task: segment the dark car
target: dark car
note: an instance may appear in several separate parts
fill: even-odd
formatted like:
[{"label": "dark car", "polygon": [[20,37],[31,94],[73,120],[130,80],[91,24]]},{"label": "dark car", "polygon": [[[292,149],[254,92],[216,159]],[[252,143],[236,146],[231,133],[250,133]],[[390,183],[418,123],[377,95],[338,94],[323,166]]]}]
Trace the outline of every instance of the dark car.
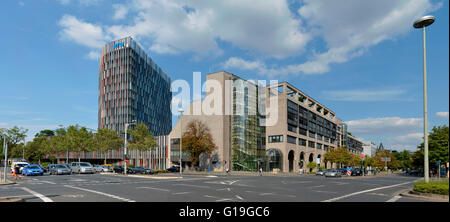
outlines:
[{"label": "dark car", "polygon": [[[113,172],[116,173],[124,173],[124,167],[122,166],[114,166],[113,168]],[[134,172],[132,168],[128,167],[127,168],[127,174],[134,174]]]},{"label": "dark car", "polygon": [[135,172],[133,173],[142,174],[154,174],[154,171],[152,169],[141,167],[136,167],[131,169]]},{"label": "dark car", "polygon": [[361,169],[359,168],[355,168],[351,170],[351,176],[362,176],[363,173]]},{"label": "dark car", "polygon": [[[180,167],[177,165],[175,165],[167,169],[168,172],[180,172]],[[184,167],[182,171],[184,172]]]},{"label": "dark car", "polygon": [[347,169],[345,168],[340,168],[336,170],[343,176],[346,176],[347,174]]}]

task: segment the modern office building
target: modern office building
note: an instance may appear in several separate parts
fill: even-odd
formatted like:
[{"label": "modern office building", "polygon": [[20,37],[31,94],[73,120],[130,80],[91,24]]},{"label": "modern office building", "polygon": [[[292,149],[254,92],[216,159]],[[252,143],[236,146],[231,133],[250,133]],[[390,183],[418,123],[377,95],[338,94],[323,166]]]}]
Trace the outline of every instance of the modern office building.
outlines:
[{"label": "modern office building", "polygon": [[131,36],[107,43],[102,49],[99,67],[98,127],[111,129],[116,131],[119,135],[124,136],[125,127],[125,123],[130,123],[133,119],[138,123],[144,123],[155,136],[169,135],[172,126],[171,105],[172,96],[171,89],[171,80],[165,73],[150,57],[136,41]]},{"label": "modern office building", "polygon": [[[336,117],[335,113],[293,86],[286,82],[265,87],[257,86],[252,82],[244,80],[237,76],[223,71],[207,75],[207,80],[216,80],[221,87],[222,107],[223,115],[207,115],[203,113],[194,116],[194,107],[204,106],[203,101],[194,101],[180,118],[169,136],[171,142],[170,155],[170,163],[179,165],[179,149],[180,125],[182,121],[184,133],[188,123],[194,119],[202,122],[209,127],[215,143],[218,149],[208,158],[200,158],[205,160],[204,166],[220,171],[229,168],[236,170],[256,171],[259,167],[266,171],[278,169],[282,172],[296,172],[300,169],[307,170],[308,162],[315,162],[321,166],[332,167],[332,163],[325,163],[322,156],[331,148],[336,148],[342,144],[342,121]],[[265,110],[274,110],[269,102],[272,98],[274,89],[277,103],[275,112],[265,115]],[[182,159],[183,167],[190,167],[189,154],[184,153]],[[275,115],[277,120],[274,124],[263,124]],[[231,102],[226,103],[226,94],[231,95]],[[232,110],[231,114],[226,114],[226,109]],[[232,81],[232,85],[227,85],[225,81]],[[247,90],[250,86],[257,90]],[[238,87],[236,83],[240,83],[242,87]],[[243,109],[243,113],[236,112]]]},{"label": "modern office building", "polygon": [[270,90],[278,90],[278,120],[275,125],[266,127],[266,133],[267,137],[266,150],[267,161],[266,170],[270,170],[277,168],[284,172],[298,172],[299,169],[307,170],[307,163],[314,162],[320,166],[330,168],[332,163],[328,163],[324,162],[324,154],[331,148],[338,148],[341,144],[341,129],[342,121],[336,117],[335,113],[292,85],[286,82],[282,82],[277,85],[272,85],[267,88],[268,96]]},{"label": "modern office building", "polygon": [[[181,117],[169,135],[171,147],[170,152],[170,161],[174,164],[179,164],[179,150],[180,124],[182,123],[184,133],[190,121],[197,120],[207,125],[211,132],[214,141],[218,149],[208,158],[201,158],[200,167],[212,166],[215,170],[223,170],[227,168],[234,170],[244,170],[249,171],[258,169],[258,164],[257,159],[263,159],[265,151],[265,129],[259,122],[265,117],[259,114],[261,109],[265,107],[257,105],[264,101],[265,93],[265,88],[257,86],[254,83],[244,80],[237,76],[226,72],[218,72],[207,75],[207,84],[213,81],[221,86],[220,92],[210,92],[220,94],[220,101],[214,101],[220,103],[220,114],[215,113],[211,115],[207,115],[202,110],[197,114],[195,109],[201,109],[204,105],[203,101],[196,101],[191,103],[189,107]],[[184,153],[182,157],[182,163],[184,167],[191,167],[189,160],[189,154]]]}]

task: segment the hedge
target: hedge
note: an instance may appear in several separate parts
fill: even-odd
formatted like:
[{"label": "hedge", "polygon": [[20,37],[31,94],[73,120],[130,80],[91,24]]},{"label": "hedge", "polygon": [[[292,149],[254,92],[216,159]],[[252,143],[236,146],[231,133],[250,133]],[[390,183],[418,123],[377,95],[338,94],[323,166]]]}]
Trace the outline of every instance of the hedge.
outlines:
[{"label": "hedge", "polygon": [[413,190],[418,192],[427,193],[438,194],[445,195],[449,195],[449,181],[447,180],[443,181],[429,181],[429,183],[426,183],[423,181],[418,182],[414,184],[414,186]]}]

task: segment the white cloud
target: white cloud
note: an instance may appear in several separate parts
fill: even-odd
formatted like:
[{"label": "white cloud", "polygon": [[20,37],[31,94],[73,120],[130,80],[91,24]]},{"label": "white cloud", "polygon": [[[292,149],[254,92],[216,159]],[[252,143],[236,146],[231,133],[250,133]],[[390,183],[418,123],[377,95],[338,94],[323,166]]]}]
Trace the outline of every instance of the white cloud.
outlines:
[{"label": "white cloud", "polygon": [[113,17],[113,19],[117,20],[124,19],[126,16],[128,12],[128,8],[124,5],[120,4],[114,4],[113,7],[115,11]]},{"label": "white cloud", "polygon": [[95,59],[99,57],[99,53],[98,50],[105,45],[107,40],[110,39],[104,32],[101,26],[88,23],[78,19],[76,17],[69,15],[64,15],[58,23],[62,30],[60,30],[60,39],[67,41],[73,41],[78,44],[83,45],[92,49],[98,49],[96,50],[92,50],[87,56],[88,58]]},{"label": "white cloud", "polygon": [[[77,0],[78,3],[83,6],[88,6],[97,5],[103,1],[104,0]],[[71,3],[71,0],[58,0],[59,3],[63,5],[67,5]]]},{"label": "white cloud", "polygon": [[[328,49],[325,52],[317,53],[313,50],[313,55],[304,63],[288,65],[284,67],[276,67],[268,69],[264,63],[260,62],[260,66],[254,70],[260,74],[269,76],[282,75],[317,74],[321,74],[330,71],[330,65],[336,63],[344,63],[355,57],[363,55],[369,48],[385,40],[393,39],[406,33],[412,30],[411,26],[413,21],[428,12],[438,9],[443,3],[438,3],[434,5],[428,0],[401,0],[397,1],[385,0],[374,1],[346,0],[338,1],[316,0],[305,0],[303,5],[298,9],[298,13],[305,24],[303,28],[308,30],[305,35],[314,38],[324,39]],[[253,61],[245,61],[249,63]]]},{"label": "white cloud", "polygon": [[437,112],[436,115],[437,116],[441,118],[447,119],[448,121],[449,117],[449,112]]},{"label": "white cloud", "polygon": [[323,93],[327,100],[342,101],[362,101],[367,102],[367,101],[371,102],[376,101],[392,101],[405,100],[404,95],[406,91],[402,89],[361,89],[357,90],[346,90],[324,91]]},{"label": "white cloud", "polygon": [[353,120],[344,122],[348,125],[348,131],[355,135],[361,134],[362,135],[380,135],[405,134],[415,132],[423,128],[423,118],[411,118],[389,117],[384,117],[382,118],[369,118],[358,120]]},{"label": "white cloud", "polygon": [[[227,42],[249,52],[250,54],[267,57],[283,58],[301,53],[311,37],[301,29],[301,21],[295,18],[291,12],[286,1],[263,1],[251,0],[239,1],[235,0],[227,1],[167,1],[145,0],[139,1],[135,0],[127,4],[127,12],[116,4],[113,18],[122,18],[127,14],[133,14],[132,23],[105,26],[95,25],[81,21],[72,16],[66,16],[60,21],[72,20],[76,27],[82,26],[86,29],[88,24],[95,33],[94,40],[106,40],[108,35],[115,39],[130,35],[144,43],[150,43],[150,49],[155,52],[173,54],[191,52],[202,56],[211,55],[219,55],[223,53],[218,44],[218,40]],[[64,33],[74,40],[79,39],[73,37],[74,33]],[[66,32],[72,26],[66,25],[62,31]],[[77,43],[91,47],[93,46],[76,40]]]}]

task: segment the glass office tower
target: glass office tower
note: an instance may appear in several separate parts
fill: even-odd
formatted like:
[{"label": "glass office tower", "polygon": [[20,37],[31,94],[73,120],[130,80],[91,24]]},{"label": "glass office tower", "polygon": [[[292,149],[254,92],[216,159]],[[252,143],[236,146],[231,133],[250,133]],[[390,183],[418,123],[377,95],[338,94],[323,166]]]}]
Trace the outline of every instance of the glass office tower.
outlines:
[{"label": "glass office tower", "polygon": [[171,109],[170,111],[172,95],[171,90],[171,80],[166,74],[146,53],[139,44],[130,37],[126,37],[109,43],[103,47],[99,67],[99,94],[98,101],[99,105],[98,116],[98,128],[108,128],[114,130],[120,135],[124,136],[125,123],[130,123],[133,119],[138,123],[143,123],[147,126],[154,136],[167,135],[170,133],[172,124]]},{"label": "glass office tower", "polygon": [[233,114],[231,117],[231,146],[232,150],[231,154],[232,164],[232,170],[254,171],[258,169],[258,165],[262,164],[265,152],[265,126],[261,125],[265,117],[259,113],[265,113],[265,88],[257,86],[255,83],[245,80],[233,75],[232,79],[233,83],[232,98],[232,106]]}]

